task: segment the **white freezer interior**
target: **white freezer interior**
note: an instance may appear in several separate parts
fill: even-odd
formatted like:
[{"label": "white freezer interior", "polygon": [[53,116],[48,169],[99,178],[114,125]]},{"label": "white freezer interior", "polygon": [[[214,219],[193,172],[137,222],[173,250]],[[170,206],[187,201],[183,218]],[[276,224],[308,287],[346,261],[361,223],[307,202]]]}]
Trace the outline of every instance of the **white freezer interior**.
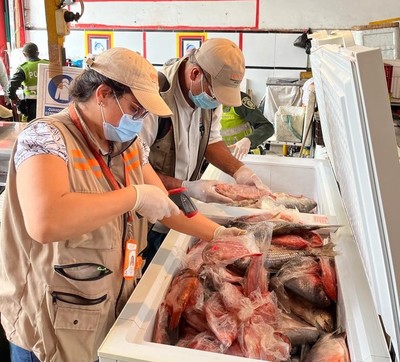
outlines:
[{"label": "white freezer interior", "polygon": [[378,312],[381,316],[386,329],[393,341],[393,347],[399,357],[400,331],[400,308],[399,304],[400,278],[400,188],[400,166],[397,153],[397,147],[385,77],[382,56],[379,49],[360,46],[345,47],[340,44],[329,44],[329,36],[320,47],[318,39],[314,41],[311,62],[318,102],[319,113],[324,139],[337,181],[340,186],[342,200],[356,241],[361,253],[376,306]]},{"label": "white freezer interior", "polygon": [[[344,225],[331,235],[339,255],[335,257],[338,277],[339,298],[338,307],[338,323],[347,333],[352,361],[390,361],[388,351],[362,261],[359,250],[350,230],[331,165],[328,160],[297,159],[267,156],[258,156],[248,155],[243,161],[258,174],[273,190],[304,195],[316,199],[318,203],[318,213],[334,216],[339,224]],[[256,361],[251,359],[158,344],[151,342],[153,326],[158,307],[163,300],[174,274],[180,267],[180,259],[193,240],[190,236],[171,231],[111,330],[99,350],[100,362],[119,361],[175,361],[179,360],[192,361]],[[202,177],[228,181],[228,176],[210,166]]]}]

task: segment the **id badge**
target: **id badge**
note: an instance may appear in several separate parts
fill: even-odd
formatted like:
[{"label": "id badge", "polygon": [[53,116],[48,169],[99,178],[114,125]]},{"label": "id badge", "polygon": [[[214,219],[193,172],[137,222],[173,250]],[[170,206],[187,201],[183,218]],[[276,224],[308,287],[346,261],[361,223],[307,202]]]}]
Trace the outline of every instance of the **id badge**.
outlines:
[{"label": "id badge", "polygon": [[137,242],[133,239],[128,239],[125,244],[124,260],[123,269],[123,275],[124,279],[129,280],[133,279],[135,277],[135,273],[137,268],[138,260],[138,246]]}]

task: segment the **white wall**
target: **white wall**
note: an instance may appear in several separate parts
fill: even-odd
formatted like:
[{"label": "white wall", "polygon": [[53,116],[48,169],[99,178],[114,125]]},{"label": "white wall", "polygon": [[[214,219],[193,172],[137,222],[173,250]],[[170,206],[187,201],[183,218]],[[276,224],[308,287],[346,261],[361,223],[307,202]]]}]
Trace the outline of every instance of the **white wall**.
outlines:
[{"label": "white wall", "polygon": [[[242,47],[246,60],[246,68],[247,90],[253,94],[254,101],[258,104],[265,93],[266,81],[268,77],[288,77],[295,78],[299,77],[300,71],[305,70],[307,66],[307,56],[304,50],[293,46],[293,42],[299,33],[284,34],[280,33],[242,33]],[[135,31],[113,31],[114,46],[123,46],[144,54],[144,47],[146,47],[146,58],[157,68],[167,60],[176,56],[176,41],[177,34],[173,32],[147,32],[145,45],[143,41],[143,33]],[[65,39],[64,45],[67,57],[73,60],[82,59],[85,55],[85,31],[73,30]],[[29,31],[28,39],[38,44],[41,57],[48,58],[47,45],[47,33],[43,30]],[[222,37],[230,39],[239,44],[239,33],[210,32],[206,34],[208,38]]]},{"label": "white wall", "polygon": [[[64,39],[67,58],[82,59],[85,55],[86,36],[84,30],[97,30],[101,29],[113,32],[114,46],[123,46],[144,54],[157,68],[168,59],[177,55],[177,33],[203,30],[207,38],[220,37],[228,38],[241,45],[246,59],[246,70],[247,86],[252,92],[255,103],[260,102],[265,92],[265,84],[268,77],[298,77],[300,72],[307,67],[307,56],[303,50],[293,46],[293,41],[305,28],[320,29],[348,29],[355,25],[362,25],[374,20],[394,17],[400,15],[400,0],[379,0],[379,6],[376,0],[338,0],[334,2],[326,0],[236,0],[195,2],[191,1],[156,1],[152,2],[130,1],[97,1],[85,2],[85,11],[78,23],[72,23],[71,34]],[[44,26],[46,22],[44,7],[44,0],[25,0],[26,8],[26,25],[32,29],[27,32],[27,39],[38,43],[42,57],[48,57],[47,46],[47,32]],[[80,12],[80,4],[78,0],[70,9],[74,12]]]},{"label": "white wall", "polygon": [[317,29],[348,29],[355,25],[363,25],[367,24],[371,21],[398,17],[400,14],[400,0],[297,0],[260,0],[260,28],[275,28],[282,29],[305,28],[309,27]]},{"label": "white wall", "polygon": [[[110,25],[149,26],[171,26],[177,28],[187,26],[196,26],[203,29],[208,27],[221,28],[227,27],[236,28],[251,27],[255,25],[254,20],[258,19],[258,29],[301,29],[308,28],[344,29],[356,25],[362,25],[374,20],[398,17],[400,13],[400,0],[394,0],[300,0],[262,0],[188,1],[156,1],[151,2],[131,1],[116,1],[97,1],[85,2],[85,13],[79,23],[88,23]],[[44,0],[25,0],[27,20],[27,25],[37,28],[43,28],[45,23],[44,6]],[[70,8],[75,12],[80,12],[79,0]]]}]

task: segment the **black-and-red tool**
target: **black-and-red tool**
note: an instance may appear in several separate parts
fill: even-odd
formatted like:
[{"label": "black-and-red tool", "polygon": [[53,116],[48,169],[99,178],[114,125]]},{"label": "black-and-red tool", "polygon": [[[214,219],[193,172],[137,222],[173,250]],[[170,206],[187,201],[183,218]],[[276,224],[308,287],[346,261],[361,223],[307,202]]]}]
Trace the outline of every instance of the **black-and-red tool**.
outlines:
[{"label": "black-and-red tool", "polygon": [[186,217],[190,218],[194,216],[198,213],[198,210],[196,206],[190,197],[187,192],[187,189],[183,187],[179,187],[181,188],[172,189],[168,191],[170,199],[174,202],[185,215]]}]

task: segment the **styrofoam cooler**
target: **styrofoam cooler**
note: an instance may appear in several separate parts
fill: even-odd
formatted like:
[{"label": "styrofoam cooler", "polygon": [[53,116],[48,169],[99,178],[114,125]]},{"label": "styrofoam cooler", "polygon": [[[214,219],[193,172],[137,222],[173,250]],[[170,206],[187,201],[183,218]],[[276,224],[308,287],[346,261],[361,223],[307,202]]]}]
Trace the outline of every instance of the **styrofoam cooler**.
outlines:
[{"label": "styrofoam cooler", "polygon": [[[317,212],[335,217],[338,224],[343,225],[330,236],[336,247],[338,254],[335,258],[338,282],[338,299],[337,322],[339,328],[346,331],[352,361],[390,361],[386,343],[358,248],[350,229],[330,163],[326,160],[282,158],[275,156],[265,156],[247,155],[244,160],[245,164],[256,172],[266,184],[270,185],[271,190],[303,195],[313,198],[318,202]],[[127,362],[138,361],[211,361],[256,361],[252,359],[159,344],[151,342],[154,323],[158,307],[164,299],[174,274],[181,268],[181,261],[188,248],[195,240],[189,236],[171,230],[116,322],[99,349],[100,362],[123,361]],[[202,177],[208,179],[218,179],[222,181],[233,181],[230,177],[210,165]],[[235,217],[234,212],[226,211],[227,216]]]}]

